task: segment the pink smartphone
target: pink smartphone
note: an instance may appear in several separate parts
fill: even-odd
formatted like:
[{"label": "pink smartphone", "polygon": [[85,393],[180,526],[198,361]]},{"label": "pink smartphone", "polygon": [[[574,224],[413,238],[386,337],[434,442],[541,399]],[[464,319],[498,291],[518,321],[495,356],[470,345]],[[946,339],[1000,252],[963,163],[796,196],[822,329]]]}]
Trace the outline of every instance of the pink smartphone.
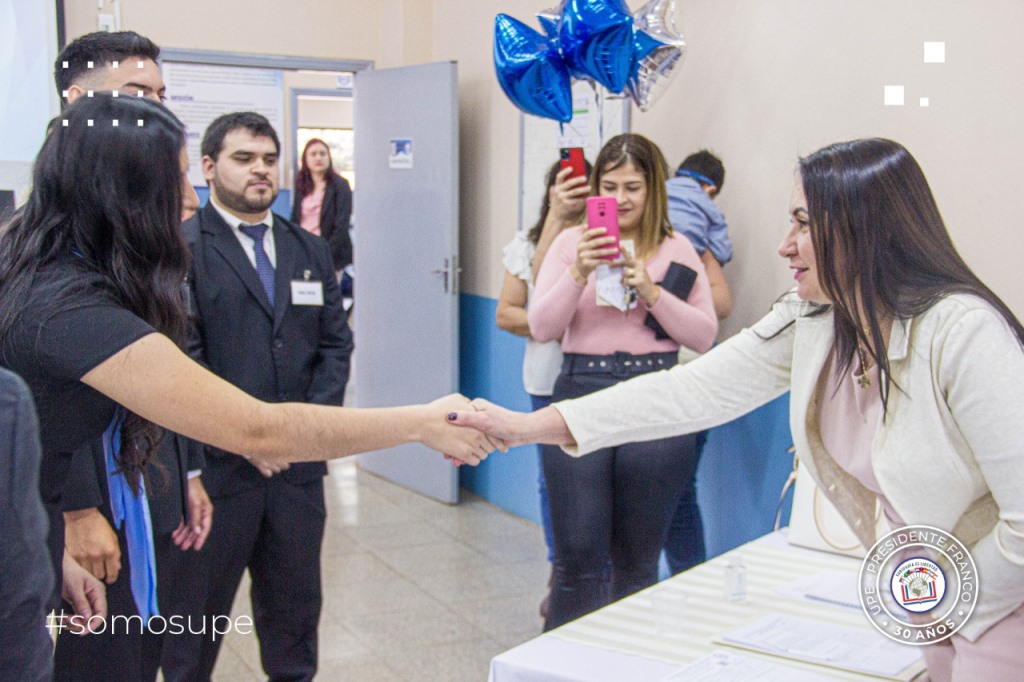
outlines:
[{"label": "pink smartphone", "polygon": [[[602,227],[606,228],[606,236],[615,237],[616,241],[612,244],[606,245],[606,248],[619,247],[620,232],[619,228],[617,202],[614,197],[602,196],[594,196],[587,199],[587,222],[588,228]],[[619,259],[619,253],[603,257],[607,260],[614,261]]]}]

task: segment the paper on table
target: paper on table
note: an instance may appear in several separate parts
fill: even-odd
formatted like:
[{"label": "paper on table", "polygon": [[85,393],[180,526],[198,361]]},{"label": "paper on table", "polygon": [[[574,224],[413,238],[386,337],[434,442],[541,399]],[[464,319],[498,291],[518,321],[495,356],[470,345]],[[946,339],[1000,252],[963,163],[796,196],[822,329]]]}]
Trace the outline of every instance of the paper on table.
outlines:
[{"label": "paper on table", "polygon": [[723,643],[755,650],[786,658],[805,661],[837,668],[898,679],[906,669],[920,659],[920,652],[914,647],[895,643],[874,630],[857,628],[776,614],[763,617],[751,624],[723,636]]},{"label": "paper on table", "polygon": [[858,577],[856,572],[830,570],[816,573],[782,585],[775,588],[778,594],[792,598],[826,603],[838,607],[861,610],[858,594]]},{"label": "paper on table", "polygon": [[828,676],[781,665],[776,665],[759,659],[727,652],[719,651],[692,663],[663,678],[658,682],[748,682],[755,679],[759,682],[823,682],[836,679]]}]

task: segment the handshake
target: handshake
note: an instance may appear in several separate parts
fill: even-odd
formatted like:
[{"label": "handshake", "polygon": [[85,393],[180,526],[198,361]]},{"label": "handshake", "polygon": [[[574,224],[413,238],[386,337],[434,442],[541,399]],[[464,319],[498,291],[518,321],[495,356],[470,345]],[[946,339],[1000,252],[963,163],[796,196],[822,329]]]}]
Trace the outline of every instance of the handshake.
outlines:
[{"label": "handshake", "polygon": [[479,398],[471,400],[459,394],[453,394],[424,405],[424,432],[418,440],[427,446],[442,453],[457,466],[464,464],[477,465],[496,449],[506,453],[509,448],[531,443],[569,444],[572,438],[559,412],[551,406],[532,413],[522,413],[509,410]]}]

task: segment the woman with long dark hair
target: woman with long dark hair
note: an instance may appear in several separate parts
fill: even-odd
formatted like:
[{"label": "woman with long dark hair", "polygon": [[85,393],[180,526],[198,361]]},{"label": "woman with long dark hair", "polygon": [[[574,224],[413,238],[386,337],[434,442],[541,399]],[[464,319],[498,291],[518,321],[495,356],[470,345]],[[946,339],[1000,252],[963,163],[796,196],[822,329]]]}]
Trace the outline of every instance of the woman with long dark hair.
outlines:
[{"label": "woman with long dark hair", "polygon": [[318,138],[312,138],[305,144],[294,186],[295,192],[292,207],[291,220],[313,234],[321,235],[328,243],[335,270],[340,271],[352,263],[352,245],[349,230],[352,208],[352,190],[347,180],[335,171],[329,147],[324,141]]},{"label": "woman with long dark hair", "polygon": [[[541,342],[560,339],[564,357],[551,400],[580,397],[633,376],[674,366],[681,344],[701,353],[711,346],[718,328],[707,277],[699,273],[690,295],[682,299],[658,285],[674,263],[704,273],[698,256],[686,237],[677,236],[668,220],[665,184],[666,165],[659,148],[642,136],[627,133],[610,139],[595,160],[590,193],[616,198],[621,239],[633,241],[634,250],[621,258],[619,271],[597,272],[608,256],[620,258],[604,228],[566,228],[554,239],[537,276],[536,289],[527,314],[531,336]],[[696,462],[693,436],[681,435],[642,443],[633,441],[601,450],[584,459],[572,458],[557,448],[544,448],[542,454],[554,543],[553,579],[545,628],[551,629],[657,582],[659,558],[671,516],[686,485],[692,485]],[[638,302],[626,310],[602,304],[597,287],[598,276],[620,277],[624,286],[636,291]],[[661,338],[645,321],[650,313],[667,333]],[[693,463],[694,467],[680,466],[680,456]]]},{"label": "woman with long dark hair", "polygon": [[33,189],[27,203],[0,232],[0,364],[22,376],[33,392],[39,417],[43,455],[40,488],[51,511],[51,550],[59,574],[64,527],[56,502],[73,450],[106,433],[119,474],[135,497],[146,478],[146,466],[162,437],[162,427],[231,452],[282,462],[320,460],[416,441],[477,464],[491,448],[483,437],[472,439],[444,422],[444,414],[467,401],[454,395],[427,405],[367,410],[290,403],[270,404],[258,401],[199,366],[180,350],[189,323],[184,290],[188,253],[181,231],[181,211],[195,196],[188,179],[184,128],[168,110],[145,99],[99,93],[70,105],[43,144],[34,168]]},{"label": "woman with long dark hair", "polygon": [[922,170],[904,146],[885,139],[865,139],[830,146],[801,159],[790,206],[790,229],[778,251],[794,272],[796,286],[758,323],[685,366],[622,384],[594,396],[558,404],[530,415],[517,415],[480,400],[481,414],[459,413],[452,421],[481,428],[511,444],[541,442],[564,444],[577,456],[619,442],[695,431],[727,422],[790,390],[792,434],[802,469],[814,478],[867,548],[873,545],[876,502],[892,526],[925,525],[950,533],[972,552],[980,582],[976,608],[950,638],[922,649],[932,680],[1018,679],[1018,652],[1024,625],[1024,327],[1002,301],[970,270],[954,248]]}]

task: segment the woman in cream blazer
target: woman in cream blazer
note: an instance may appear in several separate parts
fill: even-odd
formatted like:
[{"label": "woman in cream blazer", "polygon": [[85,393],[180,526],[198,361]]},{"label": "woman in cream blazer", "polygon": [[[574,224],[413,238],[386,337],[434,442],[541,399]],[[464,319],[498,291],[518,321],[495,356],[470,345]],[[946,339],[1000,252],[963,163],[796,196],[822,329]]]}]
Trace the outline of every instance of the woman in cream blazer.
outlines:
[{"label": "woman in cream blazer", "polygon": [[[578,456],[615,443],[657,438],[709,428],[735,418],[791,390],[790,430],[805,467],[866,547],[873,545],[876,499],[899,525],[929,525],[950,533],[969,548],[978,569],[979,593],[975,611],[951,639],[922,648],[933,680],[1016,679],[1020,672],[1016,654],[1024,630],[1024,328],[1005,304],[970,271],[953,246],[921,169],[906,149],[893,141],[875,139],[836,144],[803,158],[790,206],[791,228],[778,251],[794,272],[796,288],[780,299],[766,317],[691,363],[629,381],[583,398],[561,402],[527,416],[476,400],[476,411],[450,415],[453,422],[479,428],[514,445],[524,442],[556,443]],[[858,423],[843,395],[874,400],[878,418]],[[850,447],[822,424],[842,426],[862,448]]]}]

